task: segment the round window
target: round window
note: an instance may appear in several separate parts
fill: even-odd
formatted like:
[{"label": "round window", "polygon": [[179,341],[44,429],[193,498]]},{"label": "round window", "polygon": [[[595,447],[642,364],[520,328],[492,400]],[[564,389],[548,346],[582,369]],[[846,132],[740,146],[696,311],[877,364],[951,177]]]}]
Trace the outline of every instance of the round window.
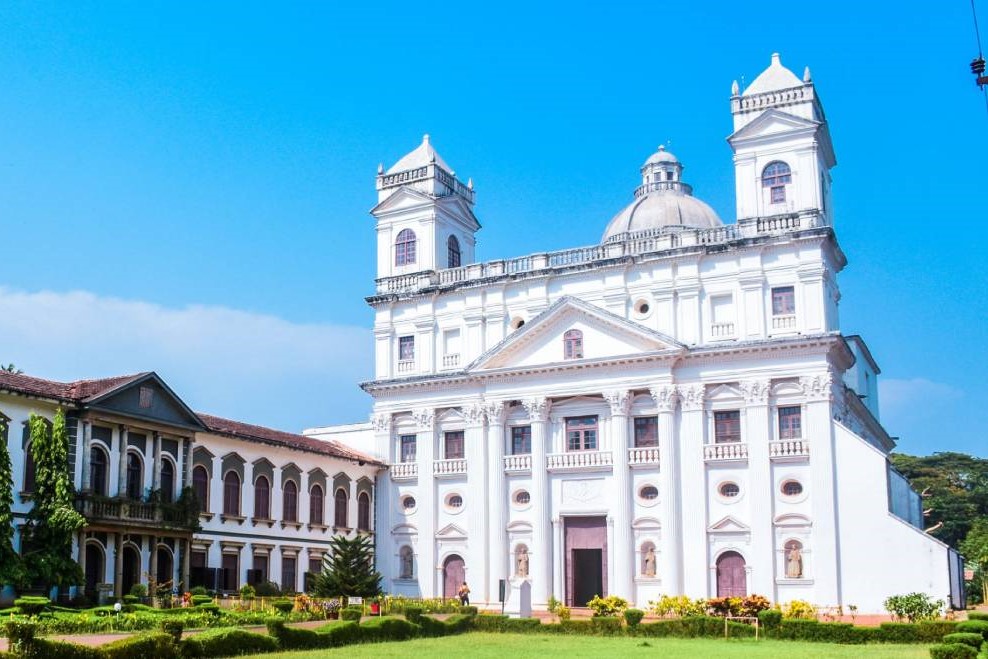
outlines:
[{"label": "round window", "polygon": [[517,316],[511,319],[510,326],[514,331],[520,328],[525,325],[525,320]]},{"label": "round window", "polygon": [[416,500],[411,496],[405,496],[401,501],[402,507],[406,510],[413,510],[416,506]]},{"label": "round window", "polygon": [[647,485],[642,487],[639,491],[639,497],[644,500],[649,500],[647,501],[655,500],[658,496],[658,491],[656,487],[652,485]]},{"label": "round window", "polygon": [[803,486],[799,481],[793,480],[788,480],[783,483],[781,487],[782,494],[788,497],[796,497],[803,493]]},{"label": "round window", "polygon": [[736,483],[728,482],[720,485],[718,492],[722,497],[729,498],[737,497],[740,493],[740,488]]},{"label": "round window", "polygon": [[640,299],[634,304],[634,309],[636,313],[643,316],[648,314],[650,310],[650,306],[648,302],[644,299]]},{"label": "round window", "polygon": [[447,501],[447,505],[452,508],[458,508],[462,507],[463,503],[463,499],[461,495],[455,494],[449,497]]},{"label": "round window", "polygon": [[522,490],[515,494],[514,498],[516,503],[520,505],[526,505],[530,503],[530,492]]}]

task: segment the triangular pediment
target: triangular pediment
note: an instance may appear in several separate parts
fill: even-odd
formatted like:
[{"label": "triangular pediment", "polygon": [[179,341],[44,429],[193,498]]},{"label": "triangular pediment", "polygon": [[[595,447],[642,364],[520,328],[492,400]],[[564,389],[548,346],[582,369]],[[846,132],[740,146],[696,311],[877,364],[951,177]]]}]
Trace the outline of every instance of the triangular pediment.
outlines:
[{"label": "triangular pediment", "polygon": [[816,131],[822,124],[818,122],[800,117],[774,109],[769,109],[755,119],[734,133],[727,139],[731,142],[735,142],[770,136],[783,133],[791,133],[795,131],[804,130],[808,132]]},{"label": "triangular pediment", "polygon": [[438,539],[466,539],[467,535],[463,529],[454,524],[450,524],[437,531],[435,537]]},{"label": "triangular pediment", "polygon": [[385,199],[370,210],[371,214],[375,216],[397,213],[408,210],[412,210],[431,205],[436,203],[436,199],[424,192],[415,189],[411,187],[399,187]]},{"label": "triangular pediment", "polygon": [[[649,329],[577,298],[565,296],[489,350],[467,367],[467,371],[534,367],[561,363],[598,362],[606,359],[634,356],[650,353],[667,355],[671,359],[685,352],[686,347],[671,337]],[[566,360],[564,354],[564,335],[573,329],[582,333],[582,358]]]},{"label": "triangular pediment", "polygon": [[205,426],[193,411],[154,373],[149,373],[141,377],[104,392],[86,401],[86,408],[158,423],[196,430],[206,430]]},{"label": "triangular pediment", "polygon": [[749,527],[731,516],[727,516],[708,527],[708,532],[715,533],[747,533],[751,531]]}]

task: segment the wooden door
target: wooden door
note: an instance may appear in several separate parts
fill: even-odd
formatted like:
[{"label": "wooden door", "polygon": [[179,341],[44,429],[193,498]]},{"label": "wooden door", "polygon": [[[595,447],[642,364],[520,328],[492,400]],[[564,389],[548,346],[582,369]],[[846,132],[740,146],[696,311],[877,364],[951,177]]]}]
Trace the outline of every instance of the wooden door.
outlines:
[{"label": "wooden door", "polygon": [[451,599],[457,597],[460,586],[465,582],[465,565],[463,559],[457,555],[452,555],[445,560],[443,567],[443,576],[444,580],[443,591],[443,597]]},{"label": "wooden door", "polygon": [[736,552],[730,551],[721,555],[717,560],[716,566],[717,580],[717,597],[743,597],[747,595],[745,562],[742,556]]}]

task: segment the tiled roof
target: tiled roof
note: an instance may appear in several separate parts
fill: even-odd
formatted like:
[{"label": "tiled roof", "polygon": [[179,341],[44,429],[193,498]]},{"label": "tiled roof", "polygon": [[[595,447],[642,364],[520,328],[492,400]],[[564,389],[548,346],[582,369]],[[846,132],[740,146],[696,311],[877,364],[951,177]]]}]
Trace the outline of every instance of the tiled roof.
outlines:
[{"label": "tiled roof", "polygon": [[[257,441],[340,458],[353,461],[361,461],[373,464],[381,464],[377,460],[350,449],[336,441],[324,441],[304,436],[222,418],[206,414],[196,413],[199,418],[209,431],[249,441]],[[111,391],[148,375],[148,373],[97,379],[82,380],[66,383],[42,379],[26,375],[0,371],[0,391],[8,391],[25,395],[42,397],[68,403],[83,404]]]},{"label": "tiled roof", "polygon": [[305,436],[226,419],[203,413],[196,413],[210,432],[238,438],[275,444],[312,452],[320,453],[354,461],[361,461],[373,464],[381,464],[377,460],[353,450],[337,442],[329,440],[320,440]]}]

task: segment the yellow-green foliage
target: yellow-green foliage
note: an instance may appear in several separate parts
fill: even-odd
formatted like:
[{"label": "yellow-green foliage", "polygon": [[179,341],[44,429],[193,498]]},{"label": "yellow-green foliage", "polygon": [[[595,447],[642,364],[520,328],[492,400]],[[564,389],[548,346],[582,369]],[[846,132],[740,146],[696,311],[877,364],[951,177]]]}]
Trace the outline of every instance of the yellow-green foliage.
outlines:
[{"label": "yellow-green foliage", "polygon": [[706,615],[707,603],[705,599],[698,599],[694,600],[684,595],[674,596],[663,595],[659,600],[653,601],[649,601],[649,611],[654,614],[661,617],[669,616],[682,617]]},{"label": "yellow-green foliage", "polygon": [[781,610],[785,619],[802,619],[813,620],[817,619],[817,608],[812,604],[803,600],[794,600],[782,605]]}]

